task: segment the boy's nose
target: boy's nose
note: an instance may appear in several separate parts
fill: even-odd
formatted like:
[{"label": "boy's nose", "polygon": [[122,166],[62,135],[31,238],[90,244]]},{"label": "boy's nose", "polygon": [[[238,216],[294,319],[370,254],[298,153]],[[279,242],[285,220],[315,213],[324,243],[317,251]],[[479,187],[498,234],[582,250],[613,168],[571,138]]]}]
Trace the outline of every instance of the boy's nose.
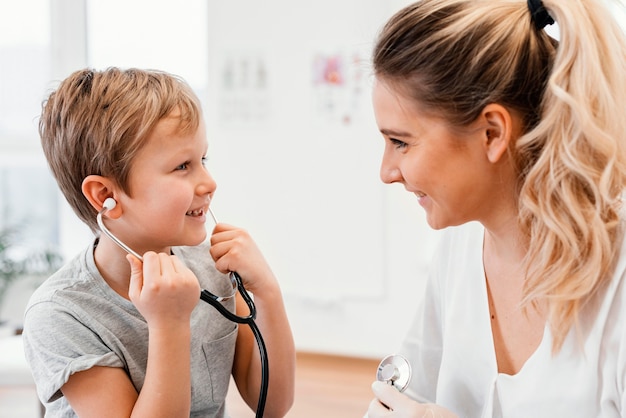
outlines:
[{"label": "boy's nose", "polygon": [[201,176],[198,186],[199,194],[213,194],[217,187],[217,185],[214,179],[208,171],[209,170],[203,170]]}]

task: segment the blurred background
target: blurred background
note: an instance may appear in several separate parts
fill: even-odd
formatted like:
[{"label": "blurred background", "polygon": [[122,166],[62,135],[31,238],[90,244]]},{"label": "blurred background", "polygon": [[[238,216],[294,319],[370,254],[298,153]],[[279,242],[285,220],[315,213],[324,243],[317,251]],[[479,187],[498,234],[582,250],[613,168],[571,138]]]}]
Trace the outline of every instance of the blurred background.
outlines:
[{"label": "blurred background", "polygon": [[[399,186],[384,186],[377,175],[384,142],[376,127],[370,103],[371,72],[369,56],[375,36],[386,19],[406,4],[407,0],[319,0],[315,2],[280,0],[105,0],[0,0],[0,253],[0,262],[7,272],[0,276],[0,339],[19,330],[24,306],[30,294],[51,270],[89,244],[92,234],[72,213],[50,175],[40,147],[37,126],[42,100],[64,78],[79,68],[135,67],[165,70],[185,78],[203,102],[209,144],[208,167],[219,185],[212,207],[219,220],[247,228],[266,255],[281,284],[298,351],[302,355],[368,361],[364,389],[367,394],[379,359],[397,349],[408,327],[428,269],[428,263],[438,239],[438,232],[430,230],[414,197]],[[0,369],[0,417],[3,413],[2,392],[12,380]],[[360,404],[361,416],[368,406]]]},{"label": "blurred background", "polygon": [[[184,77],[203,101],[209,146],[208,167],[219,185],[212,207],[219,220],[248,228],[265,253],[281,283],[299,350],[379,357],[396,348],[408,323],[401,319],[411,314],[414,297],[419,290],[436,237],[426,226],[420,206],[399,186],[384,186],[377,176],[384,143],[375,125],[370,102],[371,73],[368,59],[373,41],[382,24],[404,1],[338,1],[297,2],[282,0],[253,1],[159,0],[2,0],[0,8],[0,228],[17,228],[15,256],[22,257],[42,247],[54,247],[66,259],[80,251],[92,239],[89,230],[77,219],[61,195],[42,155],[37,129],[41,103],[53,88],[74,70],[86,67],[102,69],[112,66],[162,69]],[[9,297],[2,303],[3,313],[18,301]],[[6,312],[19,326],[21,312]]]},{"label": "blurred background", "polygon": [[[91,233],[74,215],[51,177],[40,147],[37,127],[42,100],[70,73],[80,68],[134,67],[164,70],[186,78],[201,99],[207,124],[209,169],[219,185],[212,207],[219,220],[247,228],[266,255],[281,284],[299,355],[368,361],[360,391],[368,397],[354,408],[362,414],[366,409],[378,359],[397,349],[409,323],[437,236],[427,226],[419,204],[399,186],[384,186],[377,176],[384,143],[375,125],[370,102],[371,73],[368,59],[374,38],[384,21],[408,1],[357,0],[302,2],[283,0],[183,0],[0,0],[0,228],[9,244],[4,252],[12,267],[43,255],[51,263],[16,269],[0,297],[0,335],[11,335],[20,328],[24,306],[33,290],[61,260],[67,260],[90,243]],[[23,381],[0,370],[0,416],[18,416],[15,410],[2,407],[2,399],[20,399],[10,387]],[[332,365],[337,373],[347,364],[342,360]],[[0,350],[0,361],[15,361]],[[337,381],[338,376],[322,375],[324,381]],[[31,394],[23,394],[31,408]]]}]

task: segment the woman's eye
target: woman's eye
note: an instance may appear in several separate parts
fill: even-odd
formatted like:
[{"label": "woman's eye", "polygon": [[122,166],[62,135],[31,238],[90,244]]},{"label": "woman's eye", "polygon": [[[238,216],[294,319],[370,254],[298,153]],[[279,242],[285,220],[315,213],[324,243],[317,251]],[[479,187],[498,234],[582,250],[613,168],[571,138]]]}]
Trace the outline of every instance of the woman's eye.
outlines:
[{"label": "woman's eye", "polygon": [[407,147],[408,145],[407,143],[393,138],[389,138],[389,140],[396,149],[402,149]]},{"label": "woman's eye", "polygon": [[208,158],[207,157],[203,157],[202,156],[201,161],[202,166],[206,166],[207,162],[208,162]]}]

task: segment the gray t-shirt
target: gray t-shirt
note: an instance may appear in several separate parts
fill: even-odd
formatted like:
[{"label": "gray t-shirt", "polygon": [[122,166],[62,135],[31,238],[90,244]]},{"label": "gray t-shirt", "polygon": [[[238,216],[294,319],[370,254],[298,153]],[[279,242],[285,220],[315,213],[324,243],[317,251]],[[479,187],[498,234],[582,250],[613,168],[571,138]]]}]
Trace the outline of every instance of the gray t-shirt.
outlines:
[{"label": "gray t-shirt", "polygon": [[[96,268],[93,255],[94,244],[85,250],[47,280],[35,292],[26,307],[23,336],[26,356],[36,383],[39,398],[46,407],[46,417],[77,417],[60,390],[71,374],[97,366],[119,367],[125,370],[139,393],[144,383],[148,353],[148,330],[146,321],[129,300],[123,298],[108,286]],[[192,400],[190,417],[226,417],[225,401],[232,369],[237,331],[237,325],[227,320],[209,304],[199,301],[191,316],[191,380]],[[227,295],[233,292],[229,278],[216,270],[208,251],[208,242],[196,247],[176,247],[172,250],[198,278],[202,288],[219,295]],[[234,298],[224,303],[230,311],[234,311]]]}]

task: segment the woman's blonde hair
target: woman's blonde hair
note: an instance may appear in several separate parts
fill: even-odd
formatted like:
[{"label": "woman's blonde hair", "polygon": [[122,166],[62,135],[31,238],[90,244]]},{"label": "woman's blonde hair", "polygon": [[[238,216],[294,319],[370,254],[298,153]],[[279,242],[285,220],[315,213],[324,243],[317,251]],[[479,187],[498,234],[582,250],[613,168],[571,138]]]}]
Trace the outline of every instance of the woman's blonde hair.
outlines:
[{"label": "woman's blonde hair", "polygon": [[401,10],[383,28],[373,52],[374,75],[392,84],[426,110],[445,117],[454,125],[462,127],[475,120],[487,104],[499,103],[522,115],[525,133],[510,150],[518,174],[519,222],[529,241],[526,268],[525,303],[548,302],[554,351],[558,351],[585,304],[610,278],[621,237],[619,212],[626,179],[626,119],[622,116],[626,105],[626,43],[623,32],[601,0],[544,0],[543,5],[561,29],[558,42],[534,26],[526,0],[422,0]]},{"label": "woman's blonde hair", "polygon": [[176,110],[179,116],[181,132],[196,130],[201,120],[201,107],[198,98],[186,82],[178,77],[164,72],[151,70],[109,68],[103,71],[88,69],[76,71],[63,81],[56,90],[51,93],[43,104],[39,128],[42,146],[48,162],[60,188],[70,205],[77,214],[93,231],[97,231],[96,212],[82,193],[82,181],[90,174],[100,175],[111,179],[126,193],[130,195],[128,180],[132,161],[158,122]]}]

